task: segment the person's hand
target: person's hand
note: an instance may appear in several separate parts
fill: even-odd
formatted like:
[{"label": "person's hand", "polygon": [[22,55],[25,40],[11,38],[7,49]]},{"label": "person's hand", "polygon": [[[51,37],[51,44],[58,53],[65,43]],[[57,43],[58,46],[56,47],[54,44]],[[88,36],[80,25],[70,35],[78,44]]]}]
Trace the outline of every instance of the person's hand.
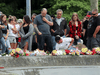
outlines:
[{"label": "person's hand", "polygon": [[42,35],[41,31],[40,33],[39,31],[38,35]]},{"label": "person's hand", "polygon": [[46,22],[49,21],[44,17],[41,19]]},{"label": "person's hand", "polygon": [[93,34],[93,37],[96,38],[96,34]]},{"label": "person's hand", "polygon": [[0,28],[2,28],[2,26],[0,24]]},{"label": "person's hand", "polygon": [[77,35],[74,37],[77,39],[79,39],[79,36]]}]

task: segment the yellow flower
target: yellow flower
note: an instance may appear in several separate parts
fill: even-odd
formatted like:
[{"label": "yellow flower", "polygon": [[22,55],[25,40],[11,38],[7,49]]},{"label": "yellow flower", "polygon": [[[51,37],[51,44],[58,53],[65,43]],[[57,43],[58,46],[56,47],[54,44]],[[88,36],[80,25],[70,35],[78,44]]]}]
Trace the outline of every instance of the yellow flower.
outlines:
[{"label": "yellow flower", "polygon": [[99,46],[95,51],[100,51],[100,50]]},{"label": "yellow flower", "polygon": [[66,55],[66,52],[64,52],[63,55]]},{"label": "yellow flower", "polygon": [[74,56],[75,54],[75,52],[70,53]]},{"label": "yellow flower", "polygon": [[82,51],[84,53],[86,53],[88,49],[86,48],[82,48],[81,52]]},{"label": "yellow flower", "polygon": [[76,54],[79,55],[80,55],[79,51],[76,51]]},{"label": "yellow flower", "polygon": [[18,54],[21,49],[20,48],[16,48],[15,52],[18,52]]},{"label": "yellow flower", "polygon": [[56,54],[57,52],[57,50],[53,50],[52,53]]},{"label": "yellow flower", "polygon": [[15,50],[12,50],[10,54],[11,55],[13,55],[15,52]]},{"label": "yellow flower", "polygon": [[90,51],[91,50],[87,51],[87,54],[91,55],[93,53]]}]

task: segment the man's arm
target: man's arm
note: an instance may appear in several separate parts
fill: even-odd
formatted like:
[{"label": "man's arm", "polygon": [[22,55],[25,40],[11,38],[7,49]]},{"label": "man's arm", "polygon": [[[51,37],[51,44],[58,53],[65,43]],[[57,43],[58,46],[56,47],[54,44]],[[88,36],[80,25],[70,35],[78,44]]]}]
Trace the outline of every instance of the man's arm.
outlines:
[{"label": "man's arm", "polygon": [[95,31],[93,35],[94,38],[96,38],[96,34],[98,33],[100,29],[100,25],[98,26],[97,26]]},{"label": "man's arm", "polygon": [[67,30],[68,29],[64,29],[64,34],[66,37]]},{"label": "man's arm", "polygon": [[38,30],[36,23],[35,25],[34,23],[34,27],[36,31],[38,34],[39,35],[43,34]]},{"label": "man's arm", "polygon": [[53,26],[53,22],[48,21],[45,17],[43,17],[43,21],[45,21],[48,25]]},{"label": "man's arm", "polygon": [[73,40],[69,43],[71,44],[68,46],[69,49],[70,45],[71,47],[74,42],[74,40],[75,39],[71,38]]}]

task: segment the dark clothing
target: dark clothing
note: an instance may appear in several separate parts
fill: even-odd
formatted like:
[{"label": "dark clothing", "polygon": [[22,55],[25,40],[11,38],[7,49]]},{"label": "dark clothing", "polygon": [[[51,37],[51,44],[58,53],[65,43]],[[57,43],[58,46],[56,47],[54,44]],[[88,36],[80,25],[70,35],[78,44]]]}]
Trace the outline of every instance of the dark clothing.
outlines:
[{"label": "dark clothing", "polygon": [[[92,37],[94,32],[95,32],[96,27],[100,25],[100,16],[94,18],[92,18],[94,17],[90,18],[89,23],[87,30],[87,35],[88,37]],[[96,34],[100,35],[100,31]]]},{"label": "dark clothing", "polygon": [[27,27],[23,27],[23,29],[26,35],[28,33],[29,29],[29,25],[25,26]]},{"label": "dark clothing", "polygon": [[[43,17],[41,15],[40,13],[39,16],[38,14],[34,20],[34,24],[38,25],[37,26],[37,27],[42,34],[45,35],[51,34],[50,31],[50,27],[47,23],[42,20]],[[47,14],[45,17],[47,20],[52,22],[52,21],[51,17]]]},{"label": "dark clothing", "polygon": [[85,29],[86,31],[85,32],[85,36],[83,38],[83,43],[85,46],[87,42],[87,29],[89,21],[87,20],[83,22],[83,29]]},{"label": "dark clothing", "polygon": [[87,29],[89,21],[87,19],[84,23],[83,21],[83,28],[86,30],[84,38],[85,37],[87,37]]},{"label": "dark clothing", "polygon": [[100,47],[100,35],[96,35],[96,38],[92,37],[88,37],[87,41],[87,45],[88,49],[92,50],[92,48],[99,47]]},{"label": "dark clothing", "polygon": [[3,21],[0,21],[0,25],[6,26],[5,27],[6,28],[2,29],[2,33],[5,34],[7,34],[7,29],[9,29],[8,25],[6,25],[8,26],[4,25],[5,24],[1,22]]},{"label": "dark clothing", "polygon": [[3,36],[2,29],[0,29],[0,40]]},{"label": "dark clothing", "polygon": [[52,50],[51,39],[51,35],[37,35],[37,40],[39,44],[39,48],[40,50],[44,50],[44,43],[46,43],[47,47],[49,52],[51,53],[53,49]]},{"label": "dark clothing", "polygon": [[87,37],[88,37],[87,42],[87,46],[90,50],[91,49],[95,47],[100,47],[100,31],[96,34],[96,38],[93,37],[93,35],[95,31],[97,26],[100,26],[100,16],[94,18],[92,17],[90,18],[89,23],[87,30]]},{"label": "dark clothing", "polygon": [[51,32],[52,36],[61,35],[59,36],[64,36],[64,29],[67,29],[67,23],[66,19],[63,18],[63,19],[60,24],[60,27],[56,21],[56,17],[54,20],[53,18],[53,26],[51,26],[51,30],[52,28],[55,32],[56,33]]}]

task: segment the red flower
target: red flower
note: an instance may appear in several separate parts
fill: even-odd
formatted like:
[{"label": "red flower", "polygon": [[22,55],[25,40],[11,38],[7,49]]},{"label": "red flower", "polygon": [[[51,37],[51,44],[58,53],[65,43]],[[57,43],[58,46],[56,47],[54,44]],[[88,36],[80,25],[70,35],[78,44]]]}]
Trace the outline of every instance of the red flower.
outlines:
[{"label": "red flower", "polygon": [[26,52],[26,56],[29,56],[28,52],[27,54]]},{"label": "red flower", "polygon": [[92,55],[95,55],[96,53],[96,51],[94,50],[92,50]]},{"label": "red flower", "polygon": [[81,52],[79,53],[82,55],[87,55],[85,53]]},{"label": "red flower", "polygon": [[70,50],[65,50],[66,54],[69,54],[70,52]]},{"label": "red flower", "polygon": [[20,56],[18,54],[14,57],[18,58]]}]

